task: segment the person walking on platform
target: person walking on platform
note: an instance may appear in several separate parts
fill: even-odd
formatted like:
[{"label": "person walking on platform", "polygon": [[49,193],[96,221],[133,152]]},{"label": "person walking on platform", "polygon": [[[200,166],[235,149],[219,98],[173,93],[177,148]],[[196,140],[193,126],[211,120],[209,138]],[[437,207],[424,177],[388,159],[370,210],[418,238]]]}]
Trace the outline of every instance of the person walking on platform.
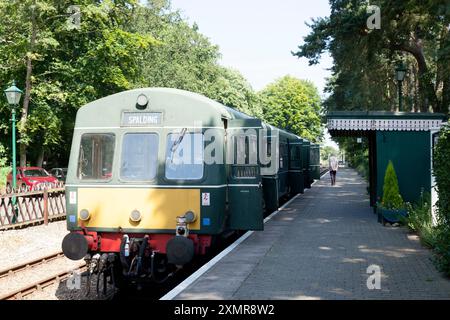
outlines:
[{"label": "person walking on platform", "polygon": [[333,155],[329,157],[329,168],[331,180],[331,184],[332,186],[336,184],[336,175],[338,168],[338,160],[336,156],[334,155]]}]

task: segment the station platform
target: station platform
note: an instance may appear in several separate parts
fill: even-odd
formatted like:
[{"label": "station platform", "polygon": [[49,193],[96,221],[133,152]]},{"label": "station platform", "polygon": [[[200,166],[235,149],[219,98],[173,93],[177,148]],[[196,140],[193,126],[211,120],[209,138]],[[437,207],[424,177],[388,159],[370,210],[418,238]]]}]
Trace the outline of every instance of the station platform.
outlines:
[{"label": "station platform", "polygon": [[[418,238],[410,234],[405,227],[385,227],[377,222],[377,218],[369,204],[369,197],[366,190],[366,182],[352,169],[343,168],[338,171],[336,185],[331,187],[329,175],[325,176],[308,190],[296,197],[267,220],[264,231],[248,232],[229,248],[200,269],[162,298],[162,300],[237,299],[259,299],[263,300],[278,299],[288,300],[295,299],[450,299],[450,281],[438,272],[431,261],[432,253],[422,246]],[[379,286],[370,278],[378,266],[380,271]]]}]

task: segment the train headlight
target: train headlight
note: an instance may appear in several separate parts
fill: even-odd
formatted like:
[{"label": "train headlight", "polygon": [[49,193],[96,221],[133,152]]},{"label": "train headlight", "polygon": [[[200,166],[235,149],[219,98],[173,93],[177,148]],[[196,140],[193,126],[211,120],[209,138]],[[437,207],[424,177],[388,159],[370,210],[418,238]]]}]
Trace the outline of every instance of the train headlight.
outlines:
[{"label": "train headlight", "polygon": [[177,230],[177,235],[181,236],[185,236],[187,231],[186,227],[178,227]]},{"label": "train headlight", "polygon": [[81,220],[86,221],[90,219],[90,212],[86,209],[82,209],[79,213],[79,217]]},{"label": "train headlight", "polygon": [[142,94],[140,94],[137,98],[136,107],[137,109],[142,110],[146,108],[148,104],[148,99],[146,95]]},{"label": "train headlight", "polygon": [[185,218],[186,223],[192,223],[196,220],[196,216],[194,212],[192,211],[187,211],[184,216]]},{"label": "train headlight", "polygon": [[136,210],[133,210],[130,215],[130,220],[134,222],[138,222],[142,219],[142,215],[141,215],[140,211]]}]

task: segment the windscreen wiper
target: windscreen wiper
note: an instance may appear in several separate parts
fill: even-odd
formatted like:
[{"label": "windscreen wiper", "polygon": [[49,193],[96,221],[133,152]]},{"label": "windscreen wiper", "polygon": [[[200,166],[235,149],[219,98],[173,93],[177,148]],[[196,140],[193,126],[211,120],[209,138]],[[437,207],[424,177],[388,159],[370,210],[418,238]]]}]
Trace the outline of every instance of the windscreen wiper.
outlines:
[{"label": "windscreen wiper", "polygon": [[175,141],[171,147],[170,152],[171,150],[171,163],[173,163],[173,156],[178,147],[181,143],[187,131],[187,128],[183,128],[180,133],[176,141]]}]

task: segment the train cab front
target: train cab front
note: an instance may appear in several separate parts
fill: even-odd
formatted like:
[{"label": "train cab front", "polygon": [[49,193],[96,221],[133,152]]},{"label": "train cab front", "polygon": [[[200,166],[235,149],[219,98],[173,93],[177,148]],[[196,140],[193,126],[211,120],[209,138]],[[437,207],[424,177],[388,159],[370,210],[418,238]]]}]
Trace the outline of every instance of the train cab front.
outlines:
[{"label": "train cab front", "polygon": [[79,188],[75,191],[67,189],[67,194],[77,198],[76,210],[69,210],[67,221],[70,233],[65,236],[62,243],[63,252],[69,259],[76,260],[85,258],[90,265],[101,265],[100,260],[120,266],[122,275],[126,277],[145,277],[152,280],[161,281],[161,275],[169,275],[175,270],[191,262],[195,255],[205,254],[207,249],[211,244],[211,236],[206,234],[199,234],[201,213],[200,208],[200,189],[175,189],[141,188],[137,189],[121,188]]}]

